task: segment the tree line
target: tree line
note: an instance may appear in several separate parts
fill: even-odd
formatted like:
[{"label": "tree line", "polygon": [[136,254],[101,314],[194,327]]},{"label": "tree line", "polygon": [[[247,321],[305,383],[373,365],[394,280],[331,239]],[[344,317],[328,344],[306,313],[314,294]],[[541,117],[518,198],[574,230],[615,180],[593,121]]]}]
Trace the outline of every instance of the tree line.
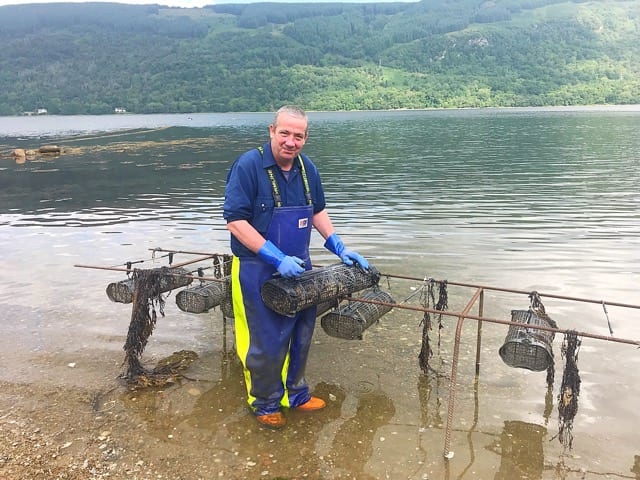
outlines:
[{"label": "tree line", "polygon": [[132,5],[103,3],[0,6],[0,115],[16,115],[42,108],[53,114],[108,114],[117,108],[136,113],[176,113],[272,110],[283,103],[295,102],[315,110],[329,110],[619,104],[640,104],[640,47],[636,37],[640,27],[640,5],[630,1],[560,2],[556,0],[427,0],[414,3],[222,4],[196,9],[168,8],[157,5]]}]

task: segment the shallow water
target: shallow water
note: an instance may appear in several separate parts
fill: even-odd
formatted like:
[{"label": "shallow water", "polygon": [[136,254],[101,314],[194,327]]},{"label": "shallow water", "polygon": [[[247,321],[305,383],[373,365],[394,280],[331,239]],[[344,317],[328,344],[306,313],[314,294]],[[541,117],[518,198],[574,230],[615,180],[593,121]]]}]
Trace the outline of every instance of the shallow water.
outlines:
[{"label": "shallow water", "polygon": [[[612,306],[612,302],[636,304],[640,272],[640,136],[640,109],[492,110],[311,114],[311,136],[306,148],[322,172],[332,218],[346,245],[363,253],[384,274],[383,285],[400,302],[419,307],[424,277],[449,280],[449,310],[461,312],[476,289],[458,283],[540,292],[548,314],[563,328],[607,336],[610,323],[616,338],[640,340],[639,310]],[[442,330],[432,330],[433,368],[442,375],[423,375],[416,362],[421,342],[421,312],[396,308],[365,333],[363,341],[332,339],[318,326],[307,375],[316,392],[329,399],[329,409],[319,417],[290,414],[290,426],[278,435],[257,431],[246,411],[240,373],[233,352],[233,331],[217,311],[200,315],[187,314],[176,308],[173,293],[142,358],[150,364],[176,350],[191,349],[201,355],[188,374],[199,381],[166,391],[164,396],[138,394],[134,402],[126,391],[115,399],[159,438],[172,432],[224,463],[229,451],[252,462],[269,452],[272,465],[264,477],[369,478],[637,478],[640,437],[638,350],[633,346],[584,337],[578,361],[582,383],[571,451],[558,443],[557,396],[562,378],[561,335],[555,338],[556,378],[552,395],[547,395],[545,374],[507,367],[496,353],[508,331],[505,326],[483,322],[480,373],[475,378],[476,322],[468,319],[462,331],[449,461],[443,458],[456,318],[444,317]],[[131,312],[130,306],[110,303],[103,291],[108,283],[123,278],[120,272],[73,267],[78,264],[113,268],[138,259],[142,268],[166,264],[166,257],[152,260],[153,247],[199,252],[227,253],[227,234],[221,217],[225,172],[237,154],[265,140],[270,115],[263,114],[0,118],[0,153],[52,143],[63,145],[67,153],[57,158],[39,157],[19,165],[11,158],[0,158],[0,246],[6,259],[0,278],[2,381],[65,381],[107,390],[121,371],[122,348]],[[486,290],[483,313],[490,318],[508,319],[510,310],[528,308],[528,295]],[[315,235],[312,246],[314,262],[325,265],[334,261]],[[610,303],[605,310],[601,304],[558,300],[544,293]],[[77,361],[73,377],[64,367]],[[194,255],[180,254],[175,261],[189,260]]]}]

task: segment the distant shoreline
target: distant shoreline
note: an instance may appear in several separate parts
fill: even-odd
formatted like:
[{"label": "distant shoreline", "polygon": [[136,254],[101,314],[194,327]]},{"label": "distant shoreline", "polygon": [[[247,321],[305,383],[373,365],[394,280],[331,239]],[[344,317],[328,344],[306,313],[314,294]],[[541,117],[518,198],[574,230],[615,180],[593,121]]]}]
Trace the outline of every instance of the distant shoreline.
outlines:
[{"label": "distant shoreline", "polygon": [[[568,111],[575,110],[579,111],[596,110],[631,111],[640,111],[640,104],[586,104],[584,105],[557,105],[535,106],[498,106],[476,107],[444,107],[377,109],[364,110],[360,109],[346,110],[319,110],[305,109],[307,113],[371,113],[382,112],[386,113],[395,112],[420,112],[443,111],[475,111],[498,110],[531,111]],[[148,116],[155,116],[159,115],[168,116],[172,115],[179,116],[222,115],[265,114],[272,114],[274,111],[239,111],[217,112],[173,112],[139,113],[129,111],[125,113],[87,114],[37,114],[29,115],[25,114],[15,115],[0,115],[0,118],[12,118],[75,117]]]}]

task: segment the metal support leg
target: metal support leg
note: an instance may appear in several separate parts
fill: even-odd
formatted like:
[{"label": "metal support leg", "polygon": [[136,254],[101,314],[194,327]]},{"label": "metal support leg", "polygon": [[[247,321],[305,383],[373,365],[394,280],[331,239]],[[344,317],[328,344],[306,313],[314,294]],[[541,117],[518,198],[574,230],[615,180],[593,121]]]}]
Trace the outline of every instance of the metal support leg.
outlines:
[{"label": "metal support leg", "polygon": [[456,382],[458,362],[459,358],[460,342],[463,323],[466,316],[472,307],[478,299],[482,292],[480,287],[474,294],[472,298],[458,318],[456,329],[452,367],[449,389],[449,393],[447,417],[447,421],[445,433],[444,456],[447,460],[453,458],[454,452],[450,450],[451,436],[453,418],[455,406],[456,390]]}]

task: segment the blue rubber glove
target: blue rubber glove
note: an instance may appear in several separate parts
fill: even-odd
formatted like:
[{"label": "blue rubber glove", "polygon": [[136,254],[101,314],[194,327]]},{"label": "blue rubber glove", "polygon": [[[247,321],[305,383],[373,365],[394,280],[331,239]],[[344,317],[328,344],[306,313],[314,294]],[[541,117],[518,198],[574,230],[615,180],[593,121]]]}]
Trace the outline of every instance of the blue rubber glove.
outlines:
[{"label": "blue rubber glove", "polygon": [[296,277],[305,271],[305,262],[298,257],[286,255],[270,241],[266,241],[265,243],[258,252],[258,256],[264,261],[274,266],[281,275],[286,278],[291,278]]},{"label": "blue rubber glove", "polygon": [[343,263],[350,266],[355,262],[361,266],[365,270],[369,269],[369,263],[364,257],[353,251],[347,250],[340,238],[335,232],[326,239],[324,247],[339,257],[340,257]]}]

